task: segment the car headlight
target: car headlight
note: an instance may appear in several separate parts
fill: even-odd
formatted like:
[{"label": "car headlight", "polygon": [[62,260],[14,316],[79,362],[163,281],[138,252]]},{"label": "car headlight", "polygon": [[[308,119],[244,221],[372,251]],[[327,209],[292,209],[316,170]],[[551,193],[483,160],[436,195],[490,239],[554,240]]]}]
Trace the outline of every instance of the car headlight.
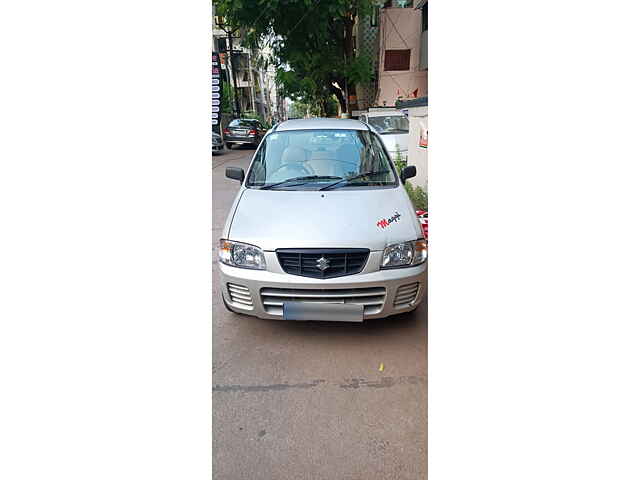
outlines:
[{"label": "car headlight", "polygon": [[427,244],[425,240],[421,239],[420,240],[405,242],[391,245],[386,247],[383,253],[381,268],[392,268],[414,266],[423,263],[427,258]]},{"label": "car headlight", "polygon": [[219,258],[221,262],[227,265],[244,268],[263,270],[267,267],[262,250],[258,247],[248,244],[221,239],[219,246]]}]

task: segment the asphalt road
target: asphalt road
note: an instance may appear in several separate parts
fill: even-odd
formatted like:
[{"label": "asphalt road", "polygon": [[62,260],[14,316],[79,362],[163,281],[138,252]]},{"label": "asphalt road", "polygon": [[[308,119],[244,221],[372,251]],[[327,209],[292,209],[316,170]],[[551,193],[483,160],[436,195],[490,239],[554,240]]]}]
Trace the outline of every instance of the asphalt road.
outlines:
[{"label": "asphalt road", "polygon": [[[427,323],[426,302],[411,314],[359,324],[267,321],[248,316],[229,313],[221,302],[216,258],[214,258],[213,381],[213,479],[218,480],[319,480],[426,479],[427,421]],[[216,243],[240,183],[224,177],[225,166],[248,167],[253,150],[231,150],[213,157],[213,232]]]}]

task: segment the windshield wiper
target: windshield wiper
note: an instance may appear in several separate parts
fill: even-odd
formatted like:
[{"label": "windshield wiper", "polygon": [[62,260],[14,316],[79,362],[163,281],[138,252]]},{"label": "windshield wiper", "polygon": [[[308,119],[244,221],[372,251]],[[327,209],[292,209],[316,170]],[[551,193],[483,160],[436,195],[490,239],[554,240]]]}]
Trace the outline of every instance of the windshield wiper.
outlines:
[{"label": "windshield wiper", "polygon": [[[295,181],[302,181],[322,179],[339,179],[342,177],[332,176],[326,176],[311,175],[307,176],[303,176],[290,178],[279,182],[261,187],[260,189],[269,189]],[[300,183],[302,184],[290,185],[293,186],[302,185],[305,183]]]},{"label": "windshield wiper", "polygon": [[387,170],[382,170],[380,171],[371,171],[356,175],[351,177],[343,178],[336,182],[330,184],[319,189],[320,190],[327,190],[337,186],[341,184],[347,184],[354,180],[366,177],[390,172]]}]

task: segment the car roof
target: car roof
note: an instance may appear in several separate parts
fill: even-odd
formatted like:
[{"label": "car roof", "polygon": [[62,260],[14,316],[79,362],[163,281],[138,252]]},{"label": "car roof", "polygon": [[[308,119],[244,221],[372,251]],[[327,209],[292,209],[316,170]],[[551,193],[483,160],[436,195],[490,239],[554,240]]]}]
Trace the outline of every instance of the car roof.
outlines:
[{"label": "car roof", "polygon": [[400,111],[396,110],[392,110],[384,111],[386,110],[382,110],[378,111],[370,111],[365,114],[369,117],[392,116],[404,116],[404,114]]},{"label": "car roof", "polygon": [[277,126],[277,131],[298,130],[334,129],[357,130],[368,130],[367,126],[358,120],[349,119],[327,118],[313,118],[309,119],[302,119],[288,120],[281,123]]}]

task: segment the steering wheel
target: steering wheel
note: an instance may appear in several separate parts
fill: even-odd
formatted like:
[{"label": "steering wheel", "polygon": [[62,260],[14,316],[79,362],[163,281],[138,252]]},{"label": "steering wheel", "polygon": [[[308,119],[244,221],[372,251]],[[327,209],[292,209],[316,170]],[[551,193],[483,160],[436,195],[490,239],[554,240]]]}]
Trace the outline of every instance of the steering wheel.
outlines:
[{"label": "steering wheel", "polygon": [[286,168],[293,171],[294,175],[298,177],[298,173],[302,173],[304,175],[311,175],[313,174],[306,166],[302,165],[302,162],[296,162],[294,163],[288,163],[281,165],[272,172],[271,175],[274,175],[282,169]]}]

